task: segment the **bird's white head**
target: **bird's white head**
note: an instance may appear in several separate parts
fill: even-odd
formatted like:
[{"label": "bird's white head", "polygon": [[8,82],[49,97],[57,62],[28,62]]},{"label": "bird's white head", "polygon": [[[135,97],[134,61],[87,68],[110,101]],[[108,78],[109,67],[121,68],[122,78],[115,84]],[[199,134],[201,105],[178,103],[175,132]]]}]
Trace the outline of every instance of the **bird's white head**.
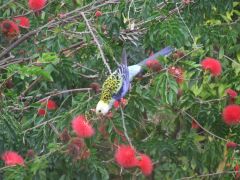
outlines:
[{"label": "bird's white head", "polygon": [[104,101],[100,100],[97,105],[96,108],[96,114],[99,115],[106,115],[109,111],[111,109],[112,105],[111,103],[105,103]]}]

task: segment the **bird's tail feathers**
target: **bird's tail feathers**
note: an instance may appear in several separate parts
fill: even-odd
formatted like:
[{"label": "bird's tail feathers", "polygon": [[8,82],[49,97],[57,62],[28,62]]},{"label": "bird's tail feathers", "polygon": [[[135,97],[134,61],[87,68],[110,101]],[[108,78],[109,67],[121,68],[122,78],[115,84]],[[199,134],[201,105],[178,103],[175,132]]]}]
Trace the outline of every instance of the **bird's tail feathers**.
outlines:
[{"label": "bird's tail feathers", "polygon": [[171,54],[171,53],[176,49],[169,46],[168,46],[163,49],[154,54],[138,63],[138,65],[142,66],[147,64],[145,63],[149,60],[151,60],[155,59],[160,56],[167,56]]},{"label": "bird's tail feathers", "polygon": [[127,57],[126,50],[127,49],[123,48],[122,53],[122,62],[121,63],[127,66]]}]

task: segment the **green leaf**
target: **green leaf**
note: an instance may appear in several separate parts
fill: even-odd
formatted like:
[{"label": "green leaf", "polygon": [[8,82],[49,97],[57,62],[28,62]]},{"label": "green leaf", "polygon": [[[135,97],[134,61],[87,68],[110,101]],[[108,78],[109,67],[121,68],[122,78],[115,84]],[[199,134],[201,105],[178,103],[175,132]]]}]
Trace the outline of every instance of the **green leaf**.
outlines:
[{"label": "green leaf", "polygon": [[56,53],[54,52],[50,52],[46,53],[41,54],[43,55],[38,59],[38,62],[43,63],[50,63],[55,64],[59,63],[59,59]]}]

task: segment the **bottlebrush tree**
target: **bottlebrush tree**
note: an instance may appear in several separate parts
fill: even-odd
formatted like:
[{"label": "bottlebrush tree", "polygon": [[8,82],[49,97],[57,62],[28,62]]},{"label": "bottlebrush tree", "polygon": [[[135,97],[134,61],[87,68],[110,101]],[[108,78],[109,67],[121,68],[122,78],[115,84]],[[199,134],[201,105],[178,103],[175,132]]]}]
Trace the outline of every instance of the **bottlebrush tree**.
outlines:
[{"label": "bottlebrush tree", "polygon": [[[137,1],[98,0],[94,1],[65,0],[61,1],[49,0],[28,0],[10,1],[2,0],[0,7],[0,112],[0,179],[128,179],[132,178],[146,179],[196,179],[200,178],[213,179],[239,179],[240,151],[240,45],[239,1],[235,0],[226,1],[222,0],[187,0],[165,1],[161,0]],[[110,112],[105,117],[96,115],[95,108],[100,97],[102,84],[109,75],[109,70],[114,71],[120,62],[122,49],[126,48],[129,66],[135,64],[166,46],[177,48],[171,56],[158,58],[148,62],[144,71],[133,80],[129,92],[120,102],[116,102]]]}]

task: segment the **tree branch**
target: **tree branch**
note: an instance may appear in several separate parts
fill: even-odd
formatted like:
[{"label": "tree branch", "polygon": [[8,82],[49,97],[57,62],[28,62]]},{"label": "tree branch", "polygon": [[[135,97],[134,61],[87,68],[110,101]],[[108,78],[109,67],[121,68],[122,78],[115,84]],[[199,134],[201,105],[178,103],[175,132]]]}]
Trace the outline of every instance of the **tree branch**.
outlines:
[{"label": "tree branch", "polygon": [[122,107],[120,107],[122,120],[123,130],[124,128],[124,134],[129,144],[132,146],[131,140],[128,135],[127,130],[125,123],[125,119],[124,114]]},{"label": "tree branch", "polygon": [[99,42],[97,38],[93,32],[93,31],[84,13],[84,12],[79,13],[81,14],[84,20],[85,21],[88,28],[95,42],[96,43],[101,55],[103,62],[107,68],[109,72],[109,74],[112,74],[109,64],[108,64],[106,59],[105,59],[103,51]]}]

